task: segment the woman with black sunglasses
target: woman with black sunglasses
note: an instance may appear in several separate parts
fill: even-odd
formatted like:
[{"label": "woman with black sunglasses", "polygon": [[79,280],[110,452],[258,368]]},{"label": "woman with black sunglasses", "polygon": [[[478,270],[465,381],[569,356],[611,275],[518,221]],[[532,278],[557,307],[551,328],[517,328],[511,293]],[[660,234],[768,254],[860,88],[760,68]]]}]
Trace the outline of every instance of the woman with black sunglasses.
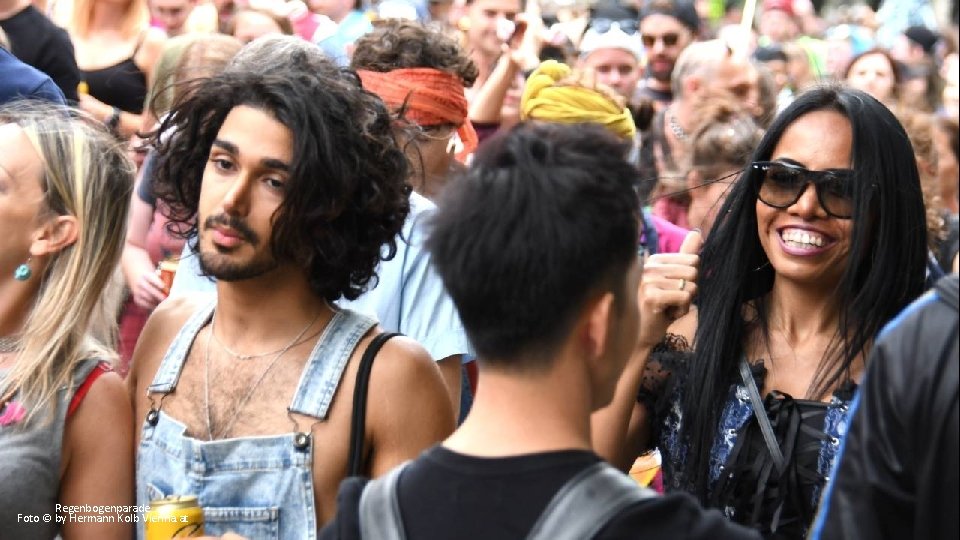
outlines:
[{"label": "woman with black sunglasses", "polygon": [[[768,538],[803,538],[811,522],[837,453],[849,403],[863,373],[865,359],[880,328],[923,290],[925,254],[924,210],[916,164],[905,132],[887,107],[865,93],[842,87],[821,87],[803,94],[774,121],[753,155],[751,164],[732,188],[697,262],[673,254],[650,257],[641,286],[641,338],[633,371],[625,372],[614,405],[605,413],[604,424],[595,423],[596,441],[616,441],[615,433],[627,433],[627,444],[598,449],[623,467],[642,449],[658,445],[663,455],[664,483],[668,490],[690,491],[705,505],[721,508],[734,521],[756,527]],[[680,301],[678,290],[698,290],[694,308]],[[631,391],[639,387],[639,400],[631,401]]]}]

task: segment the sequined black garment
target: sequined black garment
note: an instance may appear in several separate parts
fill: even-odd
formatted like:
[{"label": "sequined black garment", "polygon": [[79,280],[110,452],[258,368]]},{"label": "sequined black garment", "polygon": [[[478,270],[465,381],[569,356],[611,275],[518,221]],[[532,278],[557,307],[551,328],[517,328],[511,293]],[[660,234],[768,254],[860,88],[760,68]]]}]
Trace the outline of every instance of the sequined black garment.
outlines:
[{"label": "sequined black garment", "polygon": [[[800,400],[774,390],[764,398],[764,405],[786,462],[785,471],[777,473],[752,410],[746,388],[741,384],[732,384],[720,418],[712,449],[708,505],[722,509],[731,520],[758,528],[766,538],[803,538],[813,520],[820,496],[837,454],[841,434],[846,428],[848,404],[851,400],[856,386],[851,382],[842,386],[828,402]],[[681,336],[669,336],[663,345],[655,350],[645,369],[639,400],[646,406],[652,417],[653,436],[663,456],[664,485],[667,490],[684,489],[688,485],[685,468],[686,446],[680,439],[682,416],[680,405],[686,382],[686,372],[693,354]],[[757,386],[762,389],[766,372],[761,360],[751,366]]]}]

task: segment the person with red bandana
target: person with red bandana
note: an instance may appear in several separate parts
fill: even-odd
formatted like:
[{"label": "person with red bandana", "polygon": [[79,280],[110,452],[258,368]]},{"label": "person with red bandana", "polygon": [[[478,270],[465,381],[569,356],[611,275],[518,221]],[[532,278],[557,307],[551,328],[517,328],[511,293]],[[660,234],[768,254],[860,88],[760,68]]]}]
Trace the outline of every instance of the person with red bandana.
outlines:
[{"label": "person with red bandana", "polygon": [[[461,321],[422,244],[425,235],[423,225],[436,209],[434,204],[454,170],[462,169],[464,160],[477,148],[477,135],[469,119],[465,89],[471,87],[478,77],[478,68],[453,39],[436,29],[429,29],[414,21],[392,19],[377,22],[374,30],[357,41],[351,64],[359,76],[365,89],[381,97],[395,120],[395,134],[411,165],[408,180],[415,192],[411,193],[411,214],[401,244],[406,262],[400,272],[399,284],[370,292],[386,296],[391,289],[401,298],[405,297],[413,313],[396,321],[409,325],[414,321],[423,321],[423,332],[401,326],[397,329],[423,342],[439,365],[456,411],[465,411],[469,402],[461,366],[469,351]],[[384,276],[390,284],[396,264],[385,265]],[[412,287],[411,274],[421,281]],[[467,365],[466,372],[473,373],[472,366]]]}]

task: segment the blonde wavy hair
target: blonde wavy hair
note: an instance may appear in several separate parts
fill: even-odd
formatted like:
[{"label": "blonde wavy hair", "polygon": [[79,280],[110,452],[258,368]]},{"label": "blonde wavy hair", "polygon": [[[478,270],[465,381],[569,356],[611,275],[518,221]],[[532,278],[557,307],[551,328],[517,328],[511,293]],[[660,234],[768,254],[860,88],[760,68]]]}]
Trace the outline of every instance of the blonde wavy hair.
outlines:
[{"label": "blonde wavy hair", "polygon": [[[85,38],[89,34],[94,5],[97,0],[75,0],[71,2],[58,2],[55,19],[72,34]],[[130,0],[125,9],[121,30],[122,35],[126,38],[134,37],[149,27],[150,15],[147,0]]]},{"label": "blonde wavy hair", "polygon": [[13,123],[22,129],[42,161],[44,202],[43,212],[51,216],[71,215],[77,219],[78,234],[74,243],[51,255],[45,268],[31,279],[40,279],[40,287],[22,331],[22,348],[4,382],[0,402],[10,400],[15,393],[27,407],[31,416],[40,410],[50,411],[57,391],[70,385],[74,370],[80,362],[90,358],[113,360],[112,339],[116,331],[116,320],[121,296],[115,292],[116,272],[126,232],[127,213],[133,184],[134,166],[118,142],[97,122],[78,111],[54,105],[34,102],[21,102],[0,107],[0,124]]}]

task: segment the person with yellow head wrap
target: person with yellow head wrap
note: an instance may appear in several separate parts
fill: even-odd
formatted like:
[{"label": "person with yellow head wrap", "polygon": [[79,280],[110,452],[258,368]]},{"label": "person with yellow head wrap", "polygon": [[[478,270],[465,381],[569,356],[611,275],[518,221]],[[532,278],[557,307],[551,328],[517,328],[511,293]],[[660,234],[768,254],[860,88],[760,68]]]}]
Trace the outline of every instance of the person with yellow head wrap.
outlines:
[{"label": "person with yellow head wrap", "polygon": [[[626,140],[637,143],[637,132],[632,113],[625,105],[623,98],[611,88],[595,81],[592,72],[577,72],[565,64],[552,60],[547,60],[531,73],[526,82],[521,98],[520,108],[521,120],[572,124],[581,123],[597,123]],[[649,254],[677,252],[688,231],[644,210],[640,226],[640,242],[639,251]],[[661,455],[655,451],[639,457],[630,470],[630,475],[640,484],[662,491],[662,476],[660,472]],[[636,151],[639,146],[635,144],[629,160],[636,163]]]},{"label": "person with yellow head wrap", "polygon": [[632,115],[619,97],[610,89],[591,81],[589,74],[578,74],[565,64],[552,60],[547,60],[531,73],[527,80],[521,99],[521,120],[527,119],[561,123],[595,123],[600,124],[624,139],[633,140],[636,134],[636,129]]}]

